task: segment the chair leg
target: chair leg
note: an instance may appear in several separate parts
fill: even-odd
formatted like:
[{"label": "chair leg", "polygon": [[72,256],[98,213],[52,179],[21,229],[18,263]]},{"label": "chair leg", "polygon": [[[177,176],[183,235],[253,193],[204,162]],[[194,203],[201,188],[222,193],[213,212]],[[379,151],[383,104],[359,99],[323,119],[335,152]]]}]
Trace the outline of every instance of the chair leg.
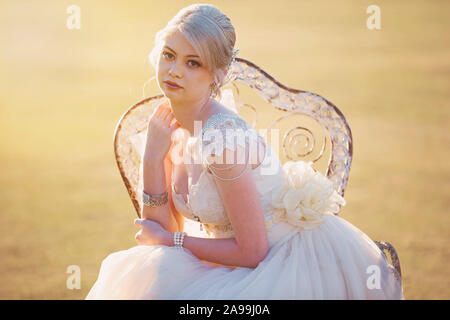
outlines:
[{"label": "chair leg", "polygon": [[401,270],[399,258],[395,249],[393,245],[386,241],[374,241],[386,257],[386,250],[389,254],[389,259],[394,268],[393,270],[396,278],[397,280],[402,281],[401,274]]}]

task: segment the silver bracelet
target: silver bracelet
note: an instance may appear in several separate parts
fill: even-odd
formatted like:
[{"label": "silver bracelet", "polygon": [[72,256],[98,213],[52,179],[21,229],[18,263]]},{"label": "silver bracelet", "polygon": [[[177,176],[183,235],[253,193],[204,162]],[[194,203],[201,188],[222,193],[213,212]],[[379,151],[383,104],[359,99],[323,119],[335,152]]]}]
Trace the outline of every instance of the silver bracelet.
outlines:
[{"label": "silver bracelet", "polygon": [[183,248],[184,237],[188,234],[185,232],[175,232],[174,235],[174,247],[179,248]]},{"label": "silver bracelet", "polygon": [[143,202],[145,206],[154,207],[160,206],[163,205],[168,202],[168,193],[167,191],[162,194],[153,196],[154,195],[149,195],[143,191],[142,192],[142,196]]}]

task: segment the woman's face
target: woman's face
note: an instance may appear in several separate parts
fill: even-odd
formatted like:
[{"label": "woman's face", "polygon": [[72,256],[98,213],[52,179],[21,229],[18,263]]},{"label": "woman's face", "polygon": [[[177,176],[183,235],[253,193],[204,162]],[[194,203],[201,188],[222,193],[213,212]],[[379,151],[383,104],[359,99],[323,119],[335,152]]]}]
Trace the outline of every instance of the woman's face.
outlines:
[{"label": "woman's face", "polygon": [[[209,71],[205,68],[197,53],[181,32],[177,31],[168,36],[163,43],[163,47],[161,51],[157,68],[157,73],[158,85],[166,97],[172,101],[177,102],[179,101],[184,103],[197,102],[204,99],[210,95],[210,85],[213,81],[213,78]],[[167,84],[167,81],[178,84],[179,88],[174,88]]]}]

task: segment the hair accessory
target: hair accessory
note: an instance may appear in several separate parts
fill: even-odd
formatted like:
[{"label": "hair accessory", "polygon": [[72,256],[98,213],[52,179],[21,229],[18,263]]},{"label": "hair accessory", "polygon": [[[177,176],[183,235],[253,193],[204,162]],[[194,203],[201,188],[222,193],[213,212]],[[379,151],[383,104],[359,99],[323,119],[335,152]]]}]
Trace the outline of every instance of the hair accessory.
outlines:
[{"label": "hair accessory", "polygon": [[183,248],[184,237],[188,234],[185,232],[175,232],[174,235],[174,247],[179,248],[177,249]]},{"label": "hair accessory", "polygon": [[168,193],[167,191],[162,194],[153,196],[154,195],[149,195],[143,191],[142,192],[142,196],[143,202],[145,206],[154,207],[160,206],[163,205],[168,202]]},{"label": "hair accessory", "polygon": [[235,59],[237,55],[240,51],[240,49],[233,49],[232,60],[231,58],[230,66],[233,62],[234,64]]}]

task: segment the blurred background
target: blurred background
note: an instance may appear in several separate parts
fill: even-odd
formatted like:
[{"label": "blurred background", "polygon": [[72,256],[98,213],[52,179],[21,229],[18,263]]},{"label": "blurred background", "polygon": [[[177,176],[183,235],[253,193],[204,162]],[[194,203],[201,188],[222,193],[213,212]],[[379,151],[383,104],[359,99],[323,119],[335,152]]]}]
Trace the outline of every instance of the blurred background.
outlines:
[{"label": "blurred background", "polygon": [[[180,9],[193,3],[189,1],[10,1],[0,2],[0,134],[0,299],[83,299],[97,278],[101,262],[109,253],[136,245],[134,236],[138,229],[132,224],[136,214],[116,165],[113,150],[113,136],[116,123],[127,109],[143,98],[142,85],[155,74],[147,59],[156,34]],[[229,16],[236,29],[239,56],[255,63],[286,86],[318,93],[333,102],[344,114],[351,127],[354,141],[354,155],[345,197],[347,203],[340,215],[374,239],[389,241],[394,245],[400,258],[406,299],[450,299],[449,211],[450,207],[450,134],[450,58],[448,1],[302,1],[292,0],[264,1],[227,1],[207,1]],[[371,4],[381,8],[381,30],[370,30],[365,23],[370,15],[366,10]],[[81,289],[67,289],[67,268],[72,265],[80,266]],[[66,24],[70,14],[66,11],[70,5],[80,6],[81,29],[69,29]],[[154,79],[146,88],[145,97],[160,93]]]}]

